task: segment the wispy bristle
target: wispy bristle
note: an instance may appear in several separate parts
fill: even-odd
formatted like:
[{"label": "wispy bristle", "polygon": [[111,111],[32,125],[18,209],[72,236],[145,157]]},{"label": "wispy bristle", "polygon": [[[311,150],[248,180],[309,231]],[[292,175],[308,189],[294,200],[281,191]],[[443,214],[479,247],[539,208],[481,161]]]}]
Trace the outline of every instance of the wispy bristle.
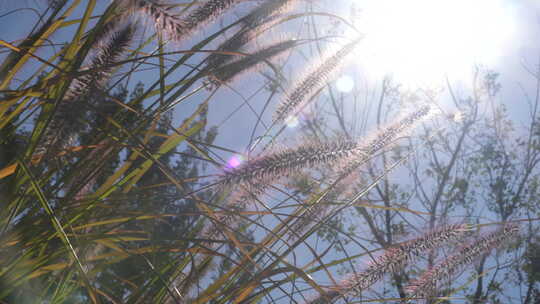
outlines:
[{"label": "wispy bristle", "polygon": [[266,47],[264,47],[252,54],[240,58],[213,71],[210,77],[212,82],[217,85],[229,83],[237,77],[262,65],[267,61],[275,58],[296,45],[296,40],[287,40],[287,41],[276,43]]},{"label": "wispy bristle", "polygon": [[301,109],[305,107],[307,101],[321,88],[329,81],[332,75],[338,70],[345,60],[352,52],[360,41],[360,38],[349,43],[318,65],[314,67],[312,72],[308,73],[306,77],[299,81],[288,94],[278,107],[274,116],[274,122],[277,123],[281,122],[287,119],[288,117],[296,115]]},{"label": "wispy bristle", "polygon": [[407,264],[420,255],[451,241],[455,241],[464,237],[467,232],[471,231],[472,226],[467,224],[457,224],[443,227],[428,233],[418,238],[403,243],[396,247],[386,250],[383,255],[374,260],[365,270],[344,279],[339,285],[334,287],[335,290],[319,297],[309,303],[326,303],[321,300],[332,300],[341,295],[356,294],[361,293],[381,279],[384,275],[398,272]]},{"label": "wispy bristle", "polygon": [[451,256],[444,261],[427,271],[409,285],[407,289],[411,297],[428,297],[433,295],[436,290],[437,282],[442,280],[451,276],[464,266],[470,264],[477,258],[484,254],[488,254],[493,249],[501,246],[506,242],[517,235],[519,231],[519,226],[514,224],[506,224],[503,228],[486,235],[480,239],[462,247],[456,254]]}]

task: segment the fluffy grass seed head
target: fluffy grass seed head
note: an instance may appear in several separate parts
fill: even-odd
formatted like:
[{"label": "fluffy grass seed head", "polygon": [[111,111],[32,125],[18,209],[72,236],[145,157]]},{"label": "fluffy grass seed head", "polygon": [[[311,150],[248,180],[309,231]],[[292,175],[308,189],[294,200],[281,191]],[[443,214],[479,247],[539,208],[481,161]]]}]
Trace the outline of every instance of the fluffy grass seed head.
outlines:
[{"label": "fluffy grass seed head", "polygon": [[286,97],[277,108],[274,117],[274,123],[279,123],[285,121],[289,116],[294,116],[304,108],[306,104],[320,88],[322,88],[339,69],[344,63],[346,59],[352,52],[361,40],[362,39],[357,39],[347,44],[333,54],[329,56],[319,64],[314,65],[311,72],[307,73],[290,91],[286,93]]},{"label": "fluffy grass seed head", "polygon": [[[248,43],[263,33],[270,29],[273,25],[277,23],[277,18],[268,18],[267,22],[261,22],[254,26],[246,26],[232,36],[220,45],[216,50],[220,51],[237,52],[245,50]],[[238,59],[240,56],[226,54],[212,53],[207,57],[207,66],[211,68],[217,68],[231,61]]]},{"label": "fluffy grass seed head", "polygon": [[239,183],[248,184],[255,180],[275,180],[307,167],[319,166],[345,158],[358,153],[358,143],[351,141],[335,141],[337,142],[305,144],[296,148],[291,148],[278,152],[267,154],[246,162],[236,168],[225,171],[222,177],[222,182],[228,184],[235,184]]},{"label": "fluffy grass seed head", "polygon": [[132,25],[128,25],[119,31],[113,33],[104,41],[96,41],[93,50],[95,54],[90,63],[87,69],[90,69],[94,71],[74,79],[64,97],[65,100],[72,100],[83,97],[89,93],[92,89],[101,88],[109,79],[114,68],[109,65],[118,61],[126,52],[132,40],[135,29]]},{"label": "fluffy grass seed head", "polygon": [[188,35],[208,23],[214,20],[231,7],[236,4],[246,0],[210,0],[197,8],[184,19],[183,27],[179,29],[184,35]]},{"label": "fluffy grass seed head", "polygon": [[179,42],[188,38],[199,29],[217,18],[223,14],[227,10],[236,4],[246,0],[210,0],[199,6],[182,18],[172,11],[171,7],[163,4],[159,4],[152,1],[144,0],[126,0],[129,6],[132,10],[139,11],[143,13],[153,20],[156,30],[165,34],[171,41]]},{"label": "fluffy grass seed head", "polygon": [[259,25],[265,22],[278,16],[286,13],[293,9],[295,5],[300,1],[297,0],[266,0],[266,1],[251,11],[244,19],[245,24],[250,27],[254,27]]},{"label": "fluffy grass seed head", "polygon": [[113,69],[110,65],[118,61],[126,51],[133,37],[135,28],[129,25],[119,31],[112,34],[105,42],[97,40],[93,48],[94,56],[91,60],[87,69],[92,71],[74,79],[71,83],[46,130],[41,144],[37,148],[37,153],[56,153],[60,150],[75,143],[75,134],[79,132],[82,127],[79,120],[84,113],[83,108],[79,102],[103,87],[110,77]]},{"label": "fluffy grass seed head", "polygon": [[466,233],[472,230],[472,226],[467,224],[454,224],[441,227],[425,234],[417,238],[402,243],[395,247],[387,249],[383,254],[372,261],[365,270],[348,276],[341,281],[332,291],[321,296],[308,303],[332,303],[324,301],[328,299],[334,300],[341,295],[359,295],[381,279],[384,275],[399,272],[406,264],[427,251],[435,249],[449,242],[462,239]]},{"label": "fluffy grass seed head", "polygon": [[264,47],[250,55],[244,56],[238,59],[220,67],[213,71],[209,77],[211,82],[215,85],[226,84],[232,82],[236,78],[263,65],[267,61],[274,59],[294,47],[298,43],[294,40],[289,39],[282,42],[275,43],[268,46]]},{"label": "fluffy grass seed head", "polygon": [[[245,45],[255,37],[256,32],[250,29],[244,29],[234,34],[231,38],[230,38],[221,44],[217,49],[217,51],[239,52],[244,49]],[[213,53],[208,56],[207,61],[207,66],[213,69],[218,68],[231,61],[240,57],[236,55],[223,54],[219,53]]]},{"label": "fluffy grass seed head", "polygon": [[508,223],[503,228],[488,234],[476,241],[474,241],[460,248],[456,254],[451,256],[444,261],[424,273],[407,287],[407,291],[409,292],[411,297],[428,297],[432,295],[436,292],[437,282],[450,277],[464,266],[472,263],[476,259],[482,255],[487,254],[493,249],[501,246],[509,240],[516,236],[519,232],[519,225]]},{"label": "fluffy grass seed head", "polygon": [[318,142],[312,143],[307,143],[295,148],[289,148],[282,151],[267,154],[243,163],[235,168],[231,168],[225,171],[222,177],[222,182],[228,184],[242,183],[247,184],[254,180],[273,180],[290,174],[296,171],[309,167],[318,167],[329,164],[334,164],[346,159],[351,159],[364,158],[368,155],[372,155],[393,140],[417,121],[428,115],[431,108],[428,104],[418,110],[408,115],[398,123],[388,127],[375,138],[366,145],[358,141],[339,140],[331,142],[323,143]]},{"label": "fluffy grass seed head", "polygon": [[433,106],[426,104],[419,107],[419,109],[406,115],[396,122],[385,127],[360,147],[362,152],[349,158],[345,159],[336,166],[336,177],[346,177],[353,173],[358,167],[371,159],[376,153],[389,146],[397,139],[411,129],[418,123],[426,119],[434,113]]},{"label": "fluffy grass seed head", "polygon": [[372,154],[376,152],[389,145],[393,141],[400,136],[406,131],[410,129],[414,124],[428,117],[433,111],[433,106],[426,104],[419,107],[419,109],[407,115],[396,123],[390,125],[383,130],[377,137],[370,141],[368,145],[366,146],[367,154]]},{"label": "fluffy grass seed head", "polygon": [[467,224],[454,224],[439,228],[425,234],[418,238],[401,243],[399,246],[387,249],[384,253],[370,264],[365,271],[352,276],[348,279],[343,281],[343,289],[358,294],[365,290],[379,280],[386,274],[399,272],[407,263],[412,261],[417,257],[422,254],[439,247],[449,242],[462,239],[466,233],[472,230],[472,226]]}]

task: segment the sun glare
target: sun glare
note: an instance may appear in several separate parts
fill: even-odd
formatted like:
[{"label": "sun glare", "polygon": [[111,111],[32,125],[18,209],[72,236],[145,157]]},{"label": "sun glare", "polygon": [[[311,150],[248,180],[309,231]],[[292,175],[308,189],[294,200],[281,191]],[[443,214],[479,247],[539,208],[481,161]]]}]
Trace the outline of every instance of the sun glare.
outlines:
[{"label": "sun glare", "polygon": [[473,64],[494,64],[504,52],[504,48],[510,40],[514,29],[511,6],[503,0],[368,0],[366,1],[355,1],[361,10],[356,25],[360,32],[366,36],[359,48],[359,65],[370,74],[379,75],[390,75],[400,82],[410,85],[432,85],[448,76],[454,78],[461,78],[470,73]]}]

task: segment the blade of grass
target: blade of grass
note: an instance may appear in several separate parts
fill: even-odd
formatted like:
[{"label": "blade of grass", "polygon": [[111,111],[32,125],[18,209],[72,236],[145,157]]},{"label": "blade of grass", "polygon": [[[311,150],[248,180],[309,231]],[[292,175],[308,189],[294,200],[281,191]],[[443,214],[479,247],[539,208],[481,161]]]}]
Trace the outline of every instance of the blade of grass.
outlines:
[{"label": "blade of grass", "polygon": [[59,220],[56,216],[53,210],[37,182],[35,178],[32,174],[27,166],[22,161],[18,160],[18,164],[29,178],[34,192],[42,206],[47,213],[52,224],[57,232],[58,236],[63,242],[66,248],[76,262],[80,274],[83,281],[86,286],[88,293],[94,304],[99,302],[84,269],[84,267],[77,254],[70,240],[64,230]]}]

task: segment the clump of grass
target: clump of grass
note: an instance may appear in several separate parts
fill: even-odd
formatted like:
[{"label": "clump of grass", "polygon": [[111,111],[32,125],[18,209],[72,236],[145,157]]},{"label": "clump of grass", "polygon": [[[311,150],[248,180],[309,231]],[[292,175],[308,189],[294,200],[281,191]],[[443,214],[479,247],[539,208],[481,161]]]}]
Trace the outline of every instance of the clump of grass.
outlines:
[{"label": "clump of grass", "polygon": [[[2,40],[4,58],[1,66],[0,93],[5,105],[0,106],[0,197],[6,198],[2,228],[0,298],[2,302],[55,303],[75,302],[112,303],[254,303],[267,299],[280,301],[280,291],[294,303],[297,295],[296,281],[308,280],[311,273],[333,266],[310,242],[315,229],[305,232],[314,222],[326,222],[335,214],[325,201],[347,195],[348,186],[363,178],[358,167],[373,159],[430,114],[434,106],[421,106],[366,138],[311,141],[264,153],[234,168],[226,169],[212,184],[213,172],[205,172],[227,149],[213,144],[217,131],[206,130],[208,105],[216,96],[212,94],[192,113],[192,104],[180,103],[191,96],[196,103],[204,85],[192,90],[201,79],[208,77],[215,85],[228,84],[244,73],[253,73],[255,69],[297,46],[299,41],[287,40],[247,52],[251,42],[289,18],[282,18],[299,0],[254,0],[255,8],[207,39],[198,35],[200,29],[242,1],[226,0],[177,1],[169,0],[113,0],[102,14],[105,4],[90,1],[49,1],[65,8],[46,12],[26,39],[16,47]],[[470,225],[448,225],[408,241],[385,247],[385,251],[371,263],[328,289],[309,303],[329,303],[340,297],[364,293],[388,274],[405,274],[401,269],[421,255],[462,237],[470,229]],[[358,44],[358,38],[315,64],[287,93],[274,119],[279,123],[297,114],[332,77]],[[141,15],[147,16],[158,34],[146,37],[135,50],[131,69],[112,83],[110,79],[130,47],[134,32],[142,24],[130,23]],[[290,196],[310,207],[305,211],[286,201],[278,204],[265,191],[272,185],[300,171],[308,176]],[[204,40],[188,51],[147,53],[149,49],[161,49],[161,34],[175,43],[195,36]],[[39,167],[41,157],[33,156],[35,145],[56,150],[75,144],[54,156],[70,155],[61,167],[46,163]],[[494,236],[467,250],[466,256],[452,259],[454,264],[465,265],[481,252],[486,253],[503,238]],[[212,54],[203,62],[195,62],[208,52],[207,45],[234,27],[241,29],[219,47],[219,51],[251,54]],[[49,42],[52,50],[58,43],[53,36],[58,28],[73,33],[74,40],[48,58],[43,41]],[[437,286],[422,276],[410,290],[427,297]],[[27,60],[43,65],[27,80],[21,69]],[[315,262],[301,266],[295,256],[307,248],[313,253]],[[149,86],[137,85],[128,99],[128,89],[142,75],[146,81],[156,76]],[[178,128],[173,127],[173,104],[186,119]],[[456,271],[446,270],[429,270],[432,276]],[[80,272],[74,271],[73,262],[80,257]],[[62,246],[57,236],[73,239]],[[56,108],[46,102],[56,95]],[[395,226],[388,226],[389,234],[399,233]],[[315,135],[329,135],[322,129]],[[386,224],[400,224],[391,218]],[[402,210],[387,212],[401,215]],[[290,18],[304,18],[304,13]],[[318,190],[328,185],[322,195]],[[318,179],[321,167],[325,173]],[[380,221],[375,210],[374,221]],[[179,13],[181,5],[187,13]]]}]

